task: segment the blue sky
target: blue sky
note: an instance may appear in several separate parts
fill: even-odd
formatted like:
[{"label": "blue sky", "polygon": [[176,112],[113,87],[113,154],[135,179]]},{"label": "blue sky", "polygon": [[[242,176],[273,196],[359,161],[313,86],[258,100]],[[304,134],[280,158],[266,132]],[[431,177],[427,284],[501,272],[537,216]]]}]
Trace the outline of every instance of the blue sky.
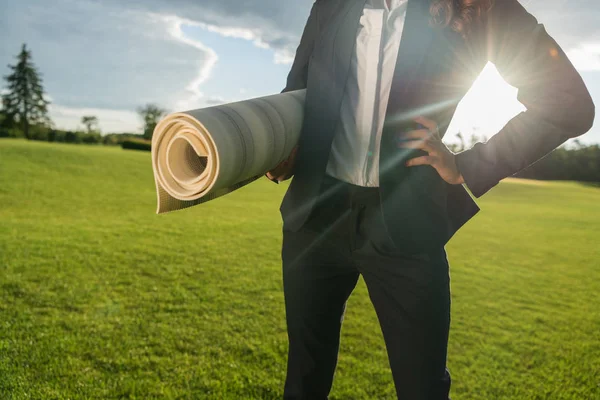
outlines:
[{"label": "blue sky", "polygon": [[[141,131],[141,124],[135,112],[135,108],[149,102],[158,103],[173,112],[275,93],[283,88],[294,52],[311,6],[310,0],[62,0],[0,0],[0,74],[5,75],[24,41],[33,52],[34,61],[43,74],[44,84],[52,101],[51,117],[58,128],[77,129],[83,115],[97,115],[103,132]],[[600,105],[600,23],[600,7],[595,0],[521,0],[522,4],[540,20],[568,54],[584,78],[596,103]],[[516,91],[502,81],[493,67],[488,66],[459,109],[447,137],[450,142],[458,130],[491,136],[522,107],[515,99]],[[600,143],[600,121],[590,132],[579,139],[587,143]]]}]

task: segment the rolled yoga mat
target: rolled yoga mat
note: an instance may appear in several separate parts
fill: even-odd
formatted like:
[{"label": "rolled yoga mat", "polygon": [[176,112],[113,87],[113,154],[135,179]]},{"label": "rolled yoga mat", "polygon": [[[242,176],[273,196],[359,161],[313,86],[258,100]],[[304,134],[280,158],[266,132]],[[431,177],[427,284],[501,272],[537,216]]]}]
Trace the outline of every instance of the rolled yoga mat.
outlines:
[{"label": "rolled yoga mat", "polygon": [[152,141],[152,162],[158,198],[157,215],[194,206],[227,194],[256,180],[287,158],[298,141],[303,122],[305,89],[206,108],[171,114],[158,123],[154,131]]}]

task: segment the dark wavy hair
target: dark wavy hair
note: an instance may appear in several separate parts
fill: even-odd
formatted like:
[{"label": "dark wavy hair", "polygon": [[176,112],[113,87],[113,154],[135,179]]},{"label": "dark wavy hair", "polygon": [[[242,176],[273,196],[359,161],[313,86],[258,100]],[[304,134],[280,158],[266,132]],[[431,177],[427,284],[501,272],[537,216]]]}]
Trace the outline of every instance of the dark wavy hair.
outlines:
[{"label": "dark wavy hair", "polygon": [[445,28],[449,28],[466,38],[469,34],[473,25],[493,7],[494,0],[431,0],[430,12],[431,16],[431,21],[434,26]]}]

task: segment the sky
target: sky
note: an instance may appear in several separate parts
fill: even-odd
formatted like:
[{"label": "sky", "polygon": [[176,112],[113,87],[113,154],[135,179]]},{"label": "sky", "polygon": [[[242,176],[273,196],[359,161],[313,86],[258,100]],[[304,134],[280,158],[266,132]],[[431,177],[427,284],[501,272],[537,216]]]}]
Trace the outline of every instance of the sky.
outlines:
[{"label": "sky", "polygon": [[[44,86],[51,101],[50,115],[56,127],[64,129],[82,128],[81,116],[96,115],[102,132],[142,132],[142,124],[135,110],[146,103],[155,103],[173,112],[278,93],[282,90],[313,0],[0,0],[0,75],[6,75],[23,42],[32,50],[34,63],[42,73]],[[600,5],[597,0],[521,0],[522,4],[539,20],[567,53],[586,83],[596,104],[600,104],[600,23]],[[457,132],[490,137],[523,108],[516,98],[516,89],[505,83],[492,65],[488,65],[460,105],[445,139],[453,143]],[[600,117],[589,133],[579,138],[584,144],[600,143]]]}]

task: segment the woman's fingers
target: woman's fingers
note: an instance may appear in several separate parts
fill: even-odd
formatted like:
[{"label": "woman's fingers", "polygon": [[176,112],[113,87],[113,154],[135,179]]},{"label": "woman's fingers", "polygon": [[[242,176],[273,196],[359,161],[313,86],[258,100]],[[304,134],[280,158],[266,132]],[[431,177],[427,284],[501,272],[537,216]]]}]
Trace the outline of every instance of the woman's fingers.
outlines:
[{"label": "woman's fingers", "polygon": [[295,146],[286,160],[284,160],[278,164],[275,168],[270,171],[266,173],[267,178],[271,180],[275,180],[282,181],[288,179],[291,175],[291,171],[295,163],[298,146]]},{"label": "woman's fingers", "polygon": [[438,127],[436,122],[424,117],[418,117],[413,120],[426,129],[418,129],[402,133],[397,135],[398,147],[403,148],[420,149],[429,153],[433,153],[439,150],[439,146],[441,145],[441,140],[438,135]]},{"label": "woman's fingers", "polygon": [[271,179],[273,179],[282,180],[285,175],[287,171],[287,160],[280,164],[272,170],[267,173],[267,176]]},{"label": "woman's fingers", "polygon": [[410,160],[406,162],[406,166],[432,165],[433,166],[437,160],[436,159],[435,157],[431,156],[420,156],[422,157],[417,157]]},{"label": "woman's fingers", "polygon": [[276,176],[270,171],[266,173],[267,178],[271,180],[273,180],[277,178],[277,176]]},{"label": "woman's fingers", "polygon": [[437,131],[438,127],[437,123],[434,121],[430,119],[420,116],[414,119],[415,122],[420,124],[424,126],[426,128],[433,132]]},{"label": "woman's fingers", "polygon": [[431,136],[431,132],[427,129],[418,129],[420,130],[415,130],[406,132],[401,134],[396,135],[400,141],[404,139],[425,139]]},{"label": "woman's fingers", "polygon": [[435,152],[436,149],[434,144],[428,140],[426,139],[424,140],[411,140],[405,141],[398,143],[397,147],[402,148],[419,149],[429,152],[427,153]]}]

